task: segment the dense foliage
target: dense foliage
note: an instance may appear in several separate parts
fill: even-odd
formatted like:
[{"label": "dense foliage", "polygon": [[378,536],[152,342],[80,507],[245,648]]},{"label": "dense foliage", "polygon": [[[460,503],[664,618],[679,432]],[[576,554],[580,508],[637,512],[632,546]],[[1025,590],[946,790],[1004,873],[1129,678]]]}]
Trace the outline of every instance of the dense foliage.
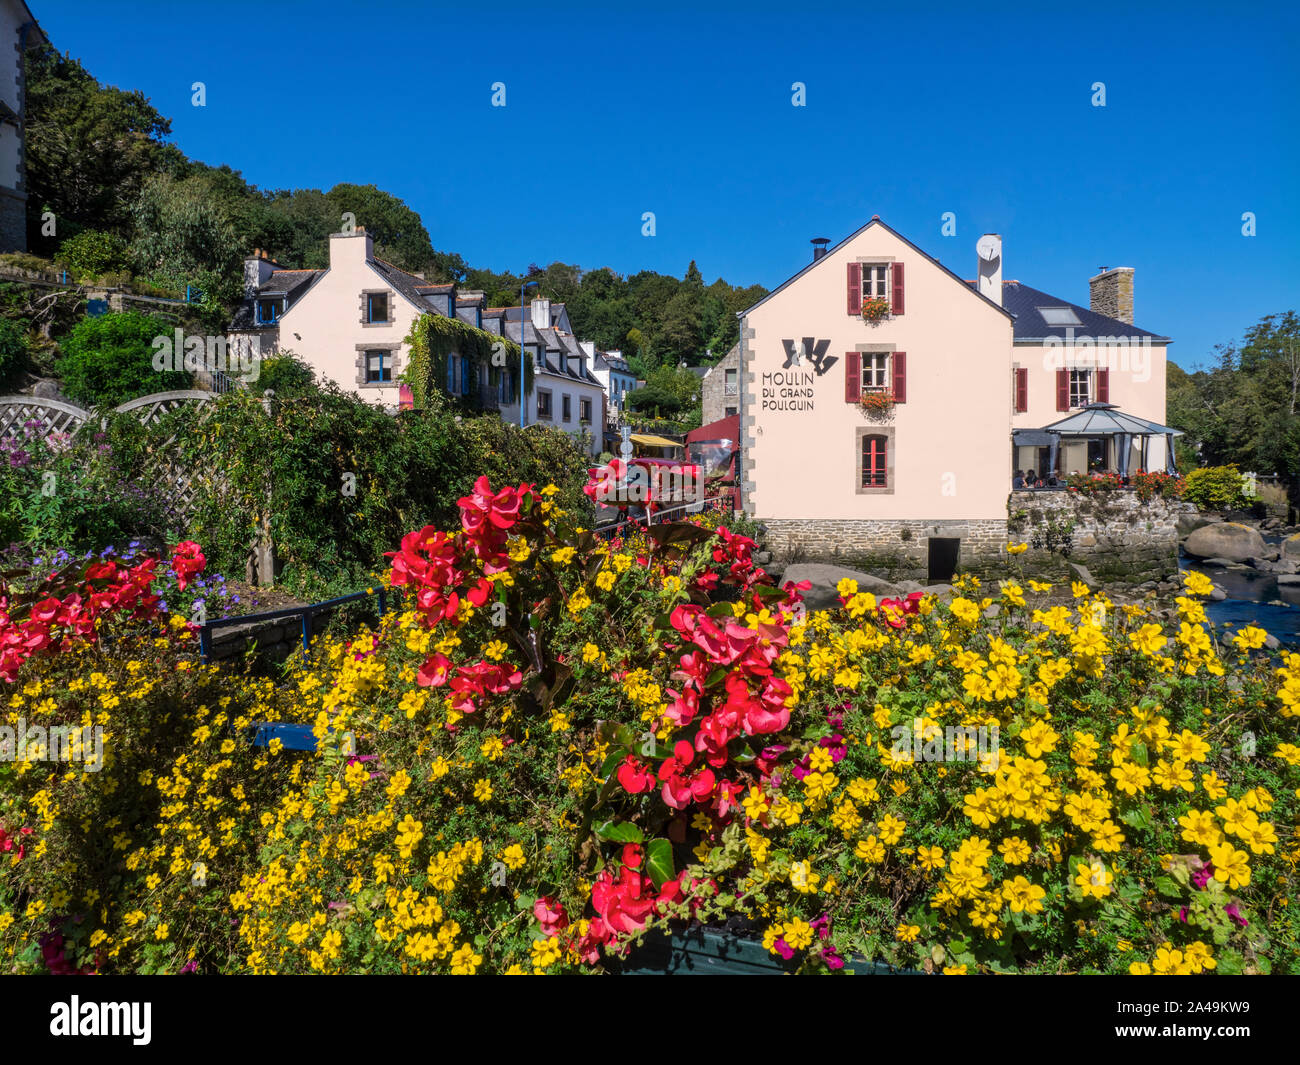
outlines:
[{"label": "dense foliage", "polygon": [[1187,474],[1184,497],[1202,509],[1223,510],[1241,506],[1248,502],[1246,480],[1234,465],[1195,468]]},{"label": "dense foliage", "polygon": [[158,337],[172,338],[172,326],[158,319],[135,311],[114,312],[80,321],[62,341],[58,371],[62,380],[62,389],[69,397],[91,407],[112,407],[147,394],[190,387],[191,377],[188,372],[171,370],[156,371],[153,362],[156,351],[153,342]]},{"label": "dense foliage", "polygon": [[1167,424],[1185,431],[1188,436],[1179,440],[1180,467],[1185,473],[1197,464],[1218,465],[1232,464],[1259,473],[1277,473],[1288,480],[1294,499],[1300,491],[1300,316],[1292,311],[1266,316],[1247,331],[1242,344],[1219,347],[1217,364],[1189,375],[1171,363],[1167,372]]},{"label": "dense foliage", "polygon": [[[464,380],[475,382],[479,380],[481,370],[486,367],[488,385],[495,396],[501,372],[507,373],[511,382],[510,402],[518,403],[518,370],[521,354],[519,345],[505,337],[495,335],[449,316],[423,314],[414,322],[405,340],[409,347],[410,361],[402,377],[411,387],[415,409],[424,409],[434,394],[450,395],[448,376],[448,358],[454,351],[465,363]],[[472,410],[481,409],[481,397],[478,389],[473,387],[467,395],[452,397]],[[525,394],[532,394],[533,367],[525,363]]]}]

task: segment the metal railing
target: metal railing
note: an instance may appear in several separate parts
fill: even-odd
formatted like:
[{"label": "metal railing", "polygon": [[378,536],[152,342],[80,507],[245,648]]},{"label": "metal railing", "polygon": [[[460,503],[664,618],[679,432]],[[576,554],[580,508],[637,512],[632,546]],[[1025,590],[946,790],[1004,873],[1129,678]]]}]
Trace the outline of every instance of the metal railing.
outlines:
[{"label": "metal railing", "polygon": [[304,651],[310,650],[315,615],[347,603],[364,600],[373,595],[377,597],[379,614],[386,613],[389,591],[380,587],[312,604],[226,618],[206,622],[199,627],[200,653],[205,662],[211,661],[213,634],[218,630],[297,616],[301,618],[302,644]]},{"label": "metal railing", "polygon": [[643,518],[631,518],[597,527],[592,530],[599,538],[609,541],[622,535],[621,531],[630,527],[645,528],[654,524],[663,524],[677,519],[668,515],[714,512],[727,513],[734,511],[734,498],[731,492],[723,495],[707,497],[703,500],[672,507],[659,509]]}]

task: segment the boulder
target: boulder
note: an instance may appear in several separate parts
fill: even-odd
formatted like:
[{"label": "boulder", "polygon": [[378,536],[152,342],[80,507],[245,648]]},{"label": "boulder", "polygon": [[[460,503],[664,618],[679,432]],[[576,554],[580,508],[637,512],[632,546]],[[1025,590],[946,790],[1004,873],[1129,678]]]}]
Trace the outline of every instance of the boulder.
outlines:
[{"label": "boulder", "polygon": [[1180,513],[1176,520],[1177,535],[1183,539],[1197,529],[1219,522],[1221,519],[1195,513]]},{"label": "boulder", "polygon": [[1210,594],[1210,599],[1217,602],[1226,600],[1227,596],[1224,590],[1216,586],[1212,590]]},{"label": "boulder", "polygon": [[1276,579],[1279,586],[1291,586],[1300,585],[1300,575],[1296,574],[1279,574]]},{"label": "boulder", "polygon": [[1098,586],[1098,583],[1085,565],[1069,561],[1068,566],[1073,572],[1079,581],[1094,589]]},{"label": "boulder", "polygon": [[797,584],[805,580],[811,581],[811,588],[802,593],[806,608],[811,611],[835,608],[839,605],[839,594],[836,589],[840,579],[849,578],[857,581],[859,591],[872,593],[878,598],[899,596],[899,590],[897,586],[881,578],[845,567],[818,563],[799,563],[787,567],[782,576],[782,582],[791,581]]},{"label": "boulder", "polygon": [[1300,532],[1289,536],[1281,542],[1280,549],[1280,554],[1281,560],[1286,561],[1300,562]]},{"label": "boulder", "polygon": [[1248,526],[1234,522],[1222,522],[1202,527],[1192,532],[1183,543],[1183,550],[1187,555],[1198,558],[1220,558],[1235,562],[1265,555],[1268,549],[1258,531]]},{"label": "boulder", "polygon": [[1228,559],[1224,558],[1215,557],[1201,560],[1201,566],[1208,568],[1228,568],[1234,564]]}]

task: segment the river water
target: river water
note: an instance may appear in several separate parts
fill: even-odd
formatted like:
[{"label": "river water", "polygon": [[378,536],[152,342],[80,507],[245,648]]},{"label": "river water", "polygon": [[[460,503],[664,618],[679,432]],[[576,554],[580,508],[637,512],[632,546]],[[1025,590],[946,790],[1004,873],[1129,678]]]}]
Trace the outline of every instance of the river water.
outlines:
[{"label": "river water", "polygon": [[[1206,615],[1220,628],[1229,626],[1235,629],[1253,623],[1276,637],[1282,644],[1300,648],[1300,585],[1279,586],[1274,575],[1204,566],[1187,558],[1181,558],[1180,569],[1204,573],[1229,597],[1219,602],[1205,601]],[[1274,605],[1278,601],[1285,605]]]}]

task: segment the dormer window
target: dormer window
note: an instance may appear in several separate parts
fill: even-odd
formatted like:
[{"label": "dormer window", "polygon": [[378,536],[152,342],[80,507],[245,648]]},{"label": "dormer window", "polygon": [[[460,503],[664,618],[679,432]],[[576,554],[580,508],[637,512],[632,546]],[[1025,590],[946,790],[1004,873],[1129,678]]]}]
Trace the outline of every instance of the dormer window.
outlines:
[{"label": "dormer window", "polygon": [[388,324],[390,320],[389,295],[385,292],[372,292],[366,294],[366,324]]},{"label": "dormer window", "polygon": [[561,373],[567,373],[567,354],[562,349],[559,354],[559,368]]},{"label": "dormer window", "polygon": [[258,298],[255,303],[255,325],[273,325],[277,323],[281,312],[281,305],[282,301],[278,298]]}]

